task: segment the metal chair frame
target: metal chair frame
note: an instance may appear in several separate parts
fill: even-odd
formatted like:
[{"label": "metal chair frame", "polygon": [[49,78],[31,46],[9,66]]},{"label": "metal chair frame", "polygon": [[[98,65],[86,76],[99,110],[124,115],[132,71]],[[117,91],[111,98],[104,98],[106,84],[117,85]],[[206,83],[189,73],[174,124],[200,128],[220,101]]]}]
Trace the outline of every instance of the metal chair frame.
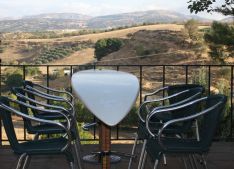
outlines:
[{"label": "metal chair frame", "polygon": [[[173,119],[169,121],[164,123],[162,127],[159,129],[157,134],[154,133],[151,129],[149,125],[151,118],[159,113],[167,112],[170,111],[177,110],[193,105],[193,104],[197,104],[208,99],[208,97],[204,97],[199,99],[198,99],[185,104],[174,107],[164,109],[156,110],[155,110],[148,115],[146,121],[146,127],[151,137],[156,138],[156,140],[161,147],[165,150],[167,150],[167,148],[164,144],[162,140],[162,138],[166,138],[165,137],[163,134],[164,130],[165,130],[170,126],[177,123],[193,120],[195,120],[200,117],[210,112],[215,109],[223,103],[224,102],[220,101],[211,107],[208,108],[197,113],[186,117],[175,119]],[[202,163],[204,164],[204,168],[207,169],[207,165],[203,153],[201,156]],[[158,158],[157,160],[156,158],[154,165],[154,169],[157,169],[159,162]],[[194,163],[196,168],[197,168],[194,156],[192,156],[193,160],[192,162]],[[198,142],[200,141],[198,140],[197,140]],[[159,152],[162,153],[164,152]]]},{"label": "metal chair frame", "polygon": [[[61,111],[53,110],[49,110],[45,109],[42,111],[46,111],[48,112],[61,114],[66,120],[66,126],[63,124],[59,122],[43,119],[42,119],[27,115],[26,114],[14,109],[14,108],[11,107],[6,105],[5,104],[0,102],[0,108],[4,109],[21,117],[32,121],[54,125],[59,127],[65,130],[67,137],[67,143],[62,149],[61,147],[61,152],[63,152],[67,150],[71,145],[71,137],[70,128],[71,126],[69,118],[62,112]],[[30,157],[27,153],[23,153],[19,158],[17,163],[17,167],[15,168],[20,169],[21,167],[24,168],[22,169],[27,168],[29,162]],[[19,104],[32,108],[38,109],[40,108],[37,108],[19,101],[13,99],[7,98],[9,101],[14,103]],[[74,167],[74,163],[70,161],[70,165],[71,169],[75,168]]]}]

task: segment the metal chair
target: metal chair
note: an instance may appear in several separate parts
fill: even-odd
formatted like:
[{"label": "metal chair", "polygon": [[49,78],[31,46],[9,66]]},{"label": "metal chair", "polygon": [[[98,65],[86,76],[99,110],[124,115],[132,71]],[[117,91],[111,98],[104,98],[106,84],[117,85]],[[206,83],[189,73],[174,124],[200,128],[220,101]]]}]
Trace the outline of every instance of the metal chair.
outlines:
[{"label": "metal chair", "polygon": [[[49,120],[41,119],[34,117],[28,115],[23,112],[21,112],[10,106],[10,103],[14,103],[15,105],[22,104],[24,105],[25,103],[5,97],[1,96],[0,99],[0,114],[8,139],[13,150],[16,154],[20,155],[17,165],[17,169],[23,168],[27,168],[29,164],[31,156],[38,155],[65,155],[67,160],[69,163],[71,169],[75,168],[74,167],[74,160],[72,152],[71,142],[70,123],[69,118],[65,114],[60,111],[55,112],[63,115],[66,120],[66,125],[59,122]],[[50,139],[36,140],[28,141],[21,143],[18,142],[15,132],[11,114],[12,113],[26,119],[37,122],[53,125],[59,127],[65,131],[66,131],[67,137],[68,138],[62,137]]]},{"label": "metal chair", "polygon": [[[148,94],[146,94],[144,100],[145,100],[140,106],[138,110],[139,122],[137,134],[135,138],[135,140],[132,151],[132,156],[133,156],[136,148],[137,142],[139,139],[143,140],[143,144],[139,162],[138,169],[142,168],[142,167],[147,155],[145,152],[145,148],[147,140],[149,136],[146,127],[145,119],[148,114],[149,113],[155,109],[165,108],[180,105],[198,98],[200,98],[204,90],[203,86],[191,84],[183,84],[181,85],[168,86],[155,91],[155,92]],[[155,119],[154,122],[154,127],[155,131],[157,131],[161,125],[160,122],[163,121],[167,121],[173,119],[175,115],[182,116],[182,111],[180,114],[174,113],[176,114],[165,113],[159,118]],[[147,100],[149,96],[151,96],[159,93],[164,91],[164,92],[167,92],[167,96],[159,99]],[[154,106],[149,107],[148,105],[158,103],[162,103],[161,105],[166,101],[170,102],[166,105],[162,106]],[[180,132],[178,127],[176,131],[175,128],[172,130],[168,130],[168,134],[179,134]],[[132,168],[131,167],[132,162],[132,158],[130,158],[128,169]],[[164,162],[166,165],[166,159],[164,156]],[[183,114],[185,114],[189,112],[187,111],[188,112],[183,112]],[[191,113],[195,111],[190,111]]]},{"label": "metal chair", "polygon": [[[24,80],[24,87],[27,89],[39,94],[40,96],[44,96],[46,100],[46,98],[48,98],[47,102],[50,102],[52,98],[53,99],[56,99],[53,101],[57,101],[58,100],[64,102],[69,105],[71,111],[73,111],[75,117],[75,109],[74,104],[75,106],[75,100],[72,94],[69,92],[63,90],[59,90],[51,88],[38,84],[34,83],[31,81]],[[94,122],[96,123],[86,123],[82,126],[83,130],[89,131],[88,130],[93,127],[98,123]],[[33,99],[35,100],[35,96],[32,96],[30,93],[28,96]],[[48,92],[52,93],[54,94],[48,94]],[[61,95],[62,93],[62,97]],[[64,96],[65,94],[65,98]]]},{"label": "metal chair", "polygon": [[[16,95],[18,100],[24,103],[29,103],[28,107],[25,107],[25,105],[20,104],[19,106],[21,111],[27,113],[28,115],[28,108],[32,111],[35,117],[40,118],[52,120],[63,120],[64,118],[60,116],[62,115],[55,113],[57,112],[53,112],[54,110],[61,111],[69,118],[71,125],[71,129],[72,139],[74,143],[76,154],[78,161],[79,168],[84,168],[82,167],[80,151],[81,151],[80,139],[75,116],[73,110],[72,112],[68,110],[63,107],[54,105],[50,105],[33,99],[32,98],[35,98],[35,94],[39,94],[37,93],[26,89],[15,87],[17,88],[12,88],[13,93]],[[65,132],[64,130],[58,127],[52,125],[46,124],[41,124],[35,125],[33,126],[29,120],[25,119],[24,118],[26,128],[28,133],[33,134],[35,134],[35,138],[39,138],[39,135],[46,134],[61,134]],[[45,108],[51,110],[51,112],[45,112],[44,110]],[[31,98],[28,97],[27,98],[27,94],[31,96]],[[46,99],[50,99],[51,101],[51,98],[50,98],[46,96]],[[55,100],[58,101],[57,97]],[[45,96],[41,96],[44,98]],[[54,100],[54,98],[52,98],[52,100]],[[40,96],[42,95],[37,95]]]},{"label": "metal chair", "polygon": [[[188,155],[193,154],[191,155],[197,154],[202,156],[203,166],[207,169],[206,161],[203,157],[203,154],[208,152],[211,145],[217,127],[221,118],[221,115],[224,109],[227,100],[226,96],[222,95],[214,95],[212,96],[204,97],[185,104],[174,107],[163,109],[156,110],[147,116],[146,123],[147,129],[151,137],[149,137],[146,146],[146,151],[155,162],[154,165],[154,169],[157,169],[159,162],[162,157],[162,154],[175,154],[179,155],[184,154]],[[199,121],[200,136],[200,140],[197,140],[197,138],[173,137],[168,137],[164,134],[166,130],[175,125],[193,122],[196,120]],[[159,114],[174,111],[181,111],[189,107],[200,107],[202,111],[197,111],[196,113],[191,115],[173,119],[162,124],[162,126],[155,135],[154,129],[151,129],[150,124],[151,120]],[[197,167],[196,161],[193,158],[193,163],[190,165]],[[190,130],[186,130],[183,134],[185,135],[193,129],[190,128]]]}]

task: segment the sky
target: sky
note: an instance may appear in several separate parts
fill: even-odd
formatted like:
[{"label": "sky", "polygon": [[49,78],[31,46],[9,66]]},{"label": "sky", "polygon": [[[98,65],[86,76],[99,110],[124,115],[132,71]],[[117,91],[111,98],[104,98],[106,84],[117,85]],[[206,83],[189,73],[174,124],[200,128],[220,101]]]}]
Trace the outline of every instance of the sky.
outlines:
[{"label": "sky", "polygon": [[[176,11],[185,14],[189,14],[189,10],[187,8],[187,0],[0,0],[0,17],[19,17],[31,15],[35,15],[45,13],[78,13],[92,16],[96,16],[113,14],[131,12],[138,11],[155,10],[160,9]],[[223,16],[215,14],[210,15],[202,12],[199,16],[200,16],[212,19],[222,19]]]}]

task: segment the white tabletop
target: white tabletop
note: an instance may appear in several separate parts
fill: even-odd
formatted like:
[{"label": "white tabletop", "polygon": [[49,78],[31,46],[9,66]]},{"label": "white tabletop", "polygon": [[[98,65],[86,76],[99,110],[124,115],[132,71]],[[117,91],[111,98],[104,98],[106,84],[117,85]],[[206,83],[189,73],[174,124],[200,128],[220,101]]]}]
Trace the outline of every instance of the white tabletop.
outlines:
[{"label": "white tabletop", "polygon": [[139,82],[136,76],[131,74],[119,71],[109,70],[87,70],[81,71],[76,73],[72,75],[72,79],[71,82],[74,92],[77,96],[92,113],[100,120],[106,124],[110,126],[114,126],[118,124],[128,113],[131,109],[135,102],[139,93]]}]

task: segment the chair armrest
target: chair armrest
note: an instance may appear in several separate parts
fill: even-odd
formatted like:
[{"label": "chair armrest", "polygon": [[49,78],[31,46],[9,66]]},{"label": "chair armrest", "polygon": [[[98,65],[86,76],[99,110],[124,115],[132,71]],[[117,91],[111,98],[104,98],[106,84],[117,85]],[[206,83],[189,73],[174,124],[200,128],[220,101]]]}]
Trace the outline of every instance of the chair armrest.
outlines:
[{"label": "chair armrest", "polygon": [[142,114],[142,108],[148,104],[159,102],[160,102],[173,98],[178,96],[184,93],[189,92],[189,88],[188,90],[185,90],[174,94],[163,98],[153,100],[149,100],[148,102],[148,100],[143,102],[140,106],[138,110],[138,115],[139,119],[143,122],[145,122],[145,120],[143,118],[141,112]]},{"label": "chair armrest", "polygon": [[26,89],[28,89],[35,92],[40,93],[42,95],[52,98],[60,99],[63,100],[63,99],[69,101],[63,97],[59,96],[52,95],[39,90],[35,88],[33,88],[30,86],[26,85]]},{"label": "chair armrest", "polygon": [[51,91],[55,93],[59,93],[68,95],[71,99],[71,100],[75,100],[74,99],[73,95],[69,92],[63,90],[59,90],[48,87],[38,84],[34,83],[34,87],[35,86],[42,88],[46,90]]},{"label": "chair armrest", "polygon": [[25,91],[29,93],[37,96],[44,99],[54,101],[63,102],[67,104],[68,104],[71,109],[71,110],[75,115],[75,110],[73,104],[69,102],[69,101],[61,97],[57,98],[53,97],[50,97],[46,95],[39,93],[33,90],[24,89],[24,91]]},{"label": "chair armrest", "polygon": [[158,89],[155,91],[151,93],[145,94],[144,99],[144,101],[146,101],[148,96],[151,96],[156,94],[160,92],[168,89],[168,86]]},{"label": "chair armrest", "polygon": [[70,129],[71,125],[69,120],[63,113],[59,112],[67,119],[67,126],[64,126],[62,123],[49,120],[42,119],[30,116],[23,113],[8,106],[4,104],[0,103],[0,107],[1,107],[6,110],[15,114],[24,118],[32,121],[44,123],[49,124],[55,125],[65,130],[65,131],[68,136],[68,140],[67,144],[60,150],[64,151],[70,146],[72,138],[71,140],[71,137]]},{"label": "chair armrest", "polygon": [[69,120],[70,123],[70,120],[67,115],[63,112],[58,110],[54,110],[41,108],[31,105],[21,101],[12,99],[10,98],[8,98],[9,101],[15,103],[19,105],[22,105],[28,108],[29,108],[45,113],[53,113],[62,114],[60,115],[64,116],[65,119]]},{"label": "chair armrest", "polygon": [[90,128],[96,125],[98,123],[96,122],[92,123],[85,123],[82,127],[83,130],[88,131],[89,129]]},{"label": "chair armrest", "polygon": [[162,148],[166,149],[166,147],[163,143],[161,138],[162,138],[163,131],[169,126],[173,124],[183,122],[197,119],[199,117],[204,115],[209,112],[213,110],[217,107],[223,103],[221,101],[211,107],[207,108],[207,109],[200,112],[196,114],[181,118],[171,120],[167,122],[163,125],[161,129],[159,129],[157,136],[158,137],[158,141],[161,147],[164,147]]},{"label": "chair armrest", "polygon": [[16,93],[16,96],[21,98],[22,99],[23,99],[30,102],[34,103],[38,105],[43,106],[47,108],[53,109],[60,110],[64,112],[69,115],[73,115],[70,111],[61,106],[52,105],[41,102],[38,101],[25,96],[19,93]]}]

